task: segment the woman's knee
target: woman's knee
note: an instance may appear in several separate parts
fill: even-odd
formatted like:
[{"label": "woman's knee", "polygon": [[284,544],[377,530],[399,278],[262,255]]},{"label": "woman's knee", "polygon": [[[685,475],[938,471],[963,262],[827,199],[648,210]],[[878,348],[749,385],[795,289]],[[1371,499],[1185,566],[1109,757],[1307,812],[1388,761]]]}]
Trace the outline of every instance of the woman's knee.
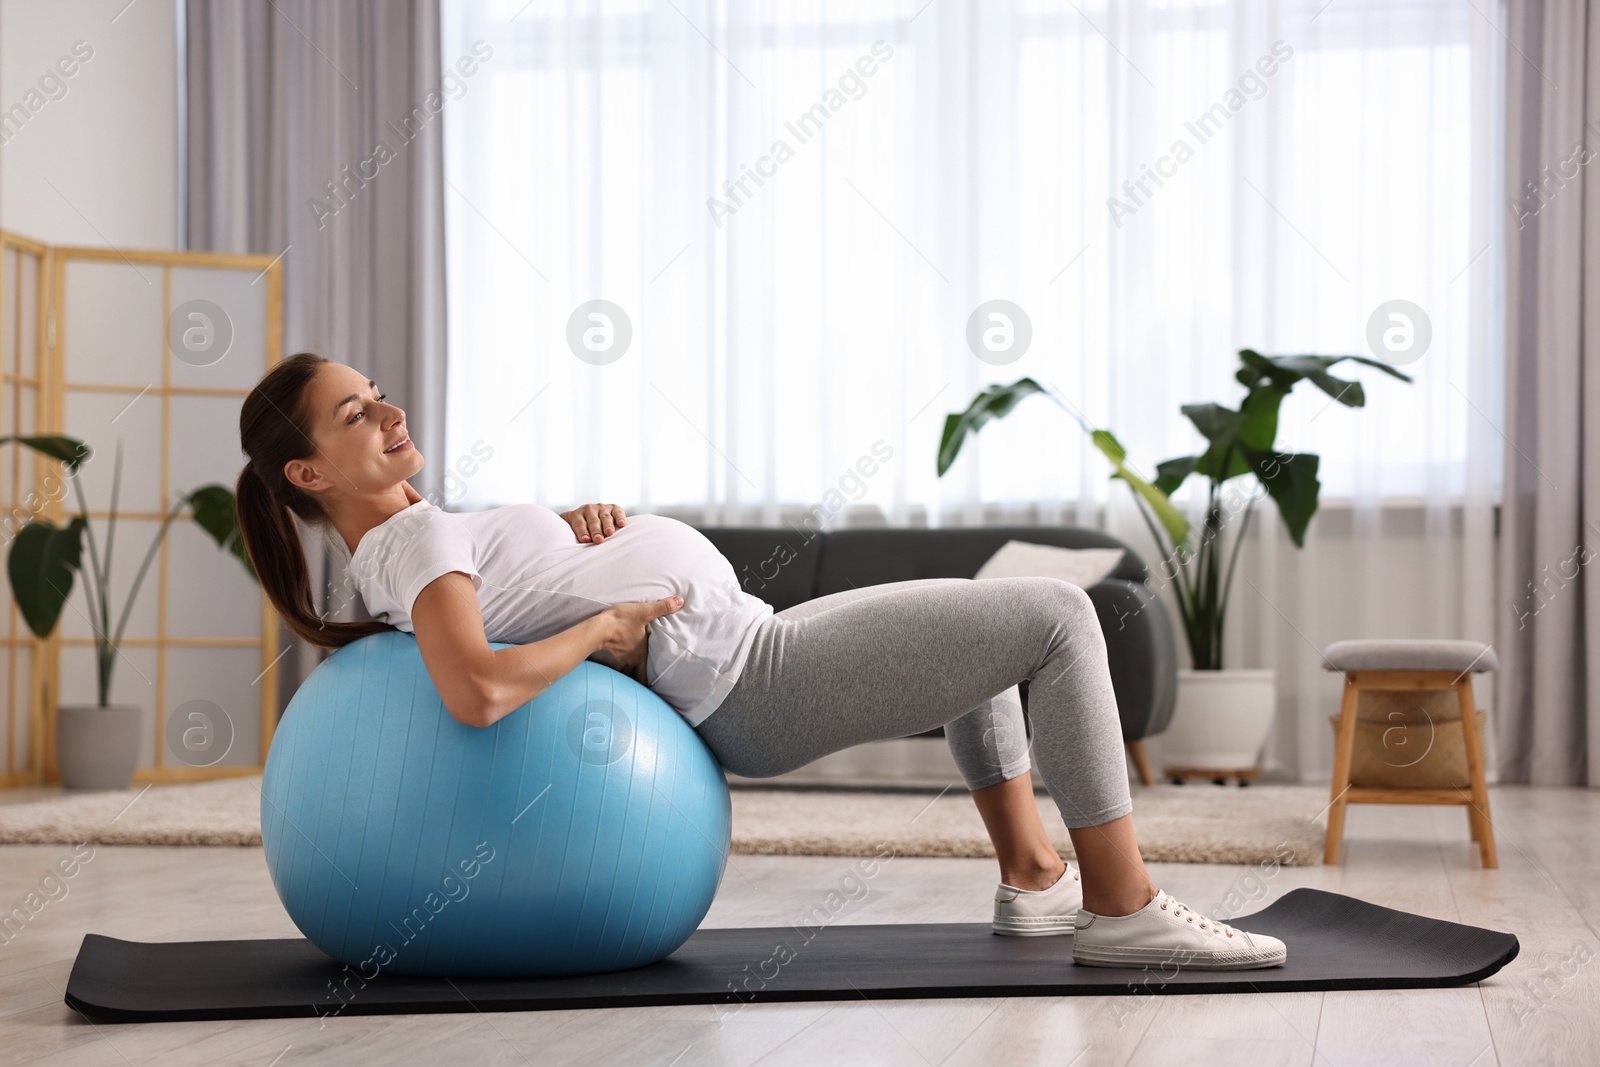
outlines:
[{"label": "woman's knee", "polygon": [[1027,583],[1034,602],[1039,603],[1052,618],[1083,622],[1098,619],[1093,602],[1087,591],[1080,586],[1059,578],[1039,576],[1019,579]]}]

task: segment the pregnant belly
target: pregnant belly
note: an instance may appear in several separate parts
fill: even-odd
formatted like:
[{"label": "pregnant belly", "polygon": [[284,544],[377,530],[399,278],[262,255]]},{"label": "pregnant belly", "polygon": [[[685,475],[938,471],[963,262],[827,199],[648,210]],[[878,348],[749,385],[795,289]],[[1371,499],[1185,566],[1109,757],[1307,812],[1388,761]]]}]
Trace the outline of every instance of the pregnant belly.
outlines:
[{"label": "pregnant belly", "polygon": [[657,659],[664,644],[675,657],[719,631],[719,622],[731,612],[737,613],[743,597],[731,565],[708,539],[687,524],[661,516],[630,516],[626,525],[600,544],[564,546],[542,571],[484,605],[487,628],[511,635],[499,640],[529,642],[550,637],[618,603],[654,602],[676,594],[685,598],[680,610],[649,623],[651,632],[665,631],[661,640],[651,642],[650,659]]},{"label": "pregnant belly", "polygon": [[[704,535],[687,524],[663,516],[645,515],[628,518],[628,524],[610,539],[597,546],[592,558],[597,563],[603,560],[608,564],[607,576],[619,591],[635,594],[630,599],[642,600],[659,599],[676,594],[687,597],[697,588],[737,588],[737,580],[730,563]],[[605,551],[613,549],[608,559]]]}]

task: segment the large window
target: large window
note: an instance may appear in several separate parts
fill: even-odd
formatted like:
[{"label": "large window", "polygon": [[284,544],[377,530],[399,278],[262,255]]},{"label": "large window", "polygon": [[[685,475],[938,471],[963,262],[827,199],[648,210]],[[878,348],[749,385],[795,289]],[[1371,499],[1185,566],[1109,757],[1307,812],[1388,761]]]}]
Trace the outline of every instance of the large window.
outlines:
[{"label": "large window", "polygon": [[[826,501],[872,506],[891,522],[971,522],[993,513],[1056,520],[1099,507],[1114,491],[1107,466],[1066,413],[1038,397],[992,427],[946,478],[934,476],[942,422],[986,384],[1034,376],[1094,424],[1114,430],[1142,467],[1195,450],[1200,440],[1178,411],[1189,402],[1237,403],[1236,351],[1370,355],[1369,328],[1422,330],[1387,315],[1392,300],[1422,309],[1432,342],[1405,370],[1414,385],[1341,363],[1365,385],[1366,408],[1351,410],[1304,385],[1284,403],[1280,444],[1321,453],[1324,503],[1363,493],[1387,499],[1497,492],[1499,476],[1499,276],[1506,206],[1499,176],[1499,7],[1486,2],[1124,3],[951,0],[862,3],[444,1],[444,64],[479,57],[445,109],[450,340],[449,454],[491,441],[495,455],[460,490],[460,507],[601,499],[700,512],[713,521],[771,522]],[[1011,330],[1012,349],[979,357],[968,342],[975,311],[998,299],[1022,311],[982,323]]]}]

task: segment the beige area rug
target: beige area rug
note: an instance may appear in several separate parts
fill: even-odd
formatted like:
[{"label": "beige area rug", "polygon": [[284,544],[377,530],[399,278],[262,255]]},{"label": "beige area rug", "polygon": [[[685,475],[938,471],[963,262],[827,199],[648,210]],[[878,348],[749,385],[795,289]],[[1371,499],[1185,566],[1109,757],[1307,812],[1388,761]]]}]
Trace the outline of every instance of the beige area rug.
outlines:
[{"label": "beige area rug", "polygon": [[[735,788],[733,798],[733,852],[741,854],[860,856],[878,854],[882,843],[890,844],[898,855],[920,857],[993,857],[993,851],[975,807],[963,789],[955,788],[937,797],[924,793]],[[260,846],[260,775],[209,782],[68,795],[0,806],[0,843],[66,843]],[[1231,864],[1320,862],[1326,789],[1310,786],[1254,786],[1245,789],[1192,784],[1145,787],[1135,792],[1135,823],[1146,861]],[[1037,796],[1042,818],[1058,848],[1068,857],[1074,854],[1061,817],[1048,797]]]}]

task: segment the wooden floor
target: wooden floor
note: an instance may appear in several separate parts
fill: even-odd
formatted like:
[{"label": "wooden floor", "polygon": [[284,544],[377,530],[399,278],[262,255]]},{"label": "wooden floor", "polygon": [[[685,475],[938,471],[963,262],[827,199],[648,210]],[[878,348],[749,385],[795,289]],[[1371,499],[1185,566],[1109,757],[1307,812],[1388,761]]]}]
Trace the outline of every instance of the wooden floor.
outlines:
[{"label": "wooden floor", "polygon": [[[1158,885],[1200,909],[1215,911],[1232,890],[1269,901],[1300,885],[1342,892],[1398,909],[1517,933],[1520,957],[1491,980],[1473,986],[1442,990],[1181,996],[851,1001],[747,1006],[721,1020],[728,1006],[338,1018],[165,1024],[99,1026],[64,1005],[62,996],[75,952],[85,932],[148,940],[299,936],[273,893],[259,849],[97,847],[93,857],[8,945],[0,941],[0,1065],[368,1064],[729,1064],[1053,1065],[1130,1064],[1445,1064],[1461,1067],[1530,1063],[1591,1064],[1600,1061],[1600,790],[1494,789],[1501,868],[1480,870],[1460,808],[1353,807],[1344,865],[1283,867],[1266,877],[1240,867],[1169,864],[1152,867]],[[991,861],[898,858],[881,867],[866,896],[840,914],[840,923],[986,922],[997,877]],[[706,926],[781,925],[833,888],[852,862],[841,858],[734,857]],[[0,846],[0,908],[10,910],[70,846]]]}]

